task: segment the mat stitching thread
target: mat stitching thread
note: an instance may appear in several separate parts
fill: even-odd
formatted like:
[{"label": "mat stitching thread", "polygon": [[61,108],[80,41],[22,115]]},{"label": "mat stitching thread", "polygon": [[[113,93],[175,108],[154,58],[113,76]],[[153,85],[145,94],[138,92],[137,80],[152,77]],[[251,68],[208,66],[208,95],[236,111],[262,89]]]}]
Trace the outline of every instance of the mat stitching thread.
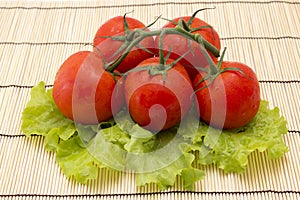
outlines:
[{"label": "mat stitching thread", "polygon": [[266,193],[285,194],[289,193],[298,194],[300,194],[300,191],[288,190],[284,191],[270,190],[261,190],[257,191],[232,191],[234,192],[226,191],[210,191],[212,192],[206,191],[174,191],[156,192],[136,193],[123,193],[117,194],[119,193],[105,194],[4,194],[0,195],[0,197],[104,197],[125,196],[141,196],[154,195],[175,194],[245,194]]},{"label": "mat stitching thread", "polygon": [[[26,135],[24,134],[18,134],[12,135],[4,134],[0,133],[0,137],[16,138],[17,137],[26,137]],[[300,130],[288,130],[288,133],[299,134],[300,136]],[[30,135],[30,137],[42,137],[42,135],[35,134],[31,134],[33,135]]]},{"label": "mat stitching thread", "polygon": [[136,4],[116,5],[109,5],[89,6],[71,6],[51,7],[42,7],[34,6],[30,7],[22,6],[14,6],[8,7],[4,6],[0,7],[0,9],[5,9],[9,10],[16,9],[30,10],[34,9],[39,10],[52,10],[73,9],[91,9],[108,8],[112,8],[133,7],[143,7],[148,6],[169,5],[178,5],[199,4],[269,4],[278,3],[285,4],[300,5],[300,2],[280,1],[220,1],[222,2],[218,1],[207,2],[200,1],[196,2],[162,2],[147,4]]},{"label": "mat stitching thread", "polygon": [[[88,45],[92,43],[86,42],[65,42],[61,41],[55,42],[20,42],[6,41],[2,41],[1,43],[0,41],[0,45]],[[254,37],[246,36],[239,36],[225,37],[219,39],[221,40],[278,40],[287,39],[300,40],[300,36],[292,36],[286,35],[288,36],[269,37],[265,36],[258,36]]]},{"label": "mat stitching thread", "polygon": [[[272,83],[277,84],[275,83],[282,84],[287,84],[300,83],[300,80],[259,80],[260,83]],[[11,84],[7,85],[0,85],[0,89],[9,88],[21,88],[28,89],[26,88],[30,89],[34,87],[33,85],[22,85],[14,84]],[[47,88],[53,87],[53,85],[45,85],[46,89]]]}]

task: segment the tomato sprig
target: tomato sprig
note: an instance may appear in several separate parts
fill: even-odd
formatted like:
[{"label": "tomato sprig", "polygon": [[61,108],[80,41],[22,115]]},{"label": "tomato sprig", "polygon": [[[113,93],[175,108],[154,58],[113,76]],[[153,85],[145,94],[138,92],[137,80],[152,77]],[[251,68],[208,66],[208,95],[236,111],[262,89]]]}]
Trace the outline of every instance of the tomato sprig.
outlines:
[{"label": "tomato sprig", "polygon": [[196,42],[200,45],[206,50],[212,53],[215,57],[219,57],[220,53],[218,49],[213,45],[206,40],[198,33],[194,34],[193,32],[202,28],[213,28],[211,27],[199,27],[195,29],[189,28],[189,23],[190,25],[198,12],[205,9],[201,9],[196,11],[188,22],[182,20],[173,28],[165,28],[158,30],[147,30],[147,28],[151,27],[155,22],[161,18],[161,16],[157,17],[154,22],[142,29],[138,29],[130,30],[127,23],[126,18],[126,13],[123,17],[123,21],[125,30],[125,36],[109,36],[113,40],[118,40],[124,42],[120,48],[116,51],[112,57],[116,55],[121,52],[123,52],[121,56],[115,60],[109,63],[106,63],[105,66],[106,70],[112,72],[115,70],[126,57],[135,46],[143,50],[148,51],[150,50],[140,46],[140,42],[144,39],[148,37],[152,37],[157,36],[160,38],[159,44],[159,48],[160,64],[164,65],[164,58],[162,45],[163,41],[162,39],[164,35],[173,34],[182,36],[188,39]]}]

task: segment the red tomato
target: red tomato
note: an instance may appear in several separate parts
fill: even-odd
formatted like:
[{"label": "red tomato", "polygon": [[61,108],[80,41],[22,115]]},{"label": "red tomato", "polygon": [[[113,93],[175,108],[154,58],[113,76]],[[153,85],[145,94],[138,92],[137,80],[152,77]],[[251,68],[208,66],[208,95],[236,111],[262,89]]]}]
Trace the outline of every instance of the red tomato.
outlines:
[{"label": "red tomato", "polygon": [[[83,124],[95,124],[99,122],[109,120],[112,116],[112,111],[111,106],[112,98],[117,98],[113,96],[116,82],[111,74],[104,70],[103,63],[101,59],[94,53],[89,51],[81,51],[72,55],[67,59],[64,62],[61,66],[56,75],[52,94],[55,102],[59,109],[66,117]],[[119,109],[122,105],[122,98],[118,101],[114,101],[114,105]],[[121,92],[120,94],[118,98],[122,97]]]},{"label": "red tomato", "polygon": [[[190,53],[186,54],[180,62],[180,63],[184,65],[192,81],[198,72],[193,66],[200,67],[205,67],[208,63],[197,42],[190,40],[183,36],[172,34],[168,34],[163,37],[162,47],[165,55],[170,51],[172,52],[169,58],[177,59],[188,51],[192,51]],[[221,47],[220,40],[218,33],[214,29],[205,27],[195,31],[190,31],[194,34],[199,34],[210,43],[215,46],[219,51]],[[194,18],[190,26],[191,29],[196,28],[208,26],[212,27],[208,23],[198,18]],[[172,21],[177,22],[182,19],[187,23],[191,17],[185,16],[187,17],[181,17],[173,19]],[[173,22],[169,22],[162,28],[173,28],[176,26]],[[159,49],[159,36],[155,38],[156,49]],[[217,57],[214,56],[208,51],[211,57],[216,63]]]},{"label": "red tomato", "polygon": [[[124,88],[125,100],[130,114],[134,121],[145,128],[152,131],[158,131],[167,129],[179,123],[184,116],[186,115],[192,104],[192,98],[193,91],[192,84],[185,69],[181,64],[177,63],[171,69],[167,70],[165,82],[162,74],[151,75],[148,70],[136,71],[129,73],[125,80]],[[159,64],[159,57],[146,59],[136,67],[138,68],[136,69],[147,66],[154,66],[154,68],[158,68]],[[166,63],[167,65],[173,62],[170,58]]]},{"label": "red tomato", "polygon": [[[207,75],[206,73],[202,72],[197,75],[193,83],[195,88],[198,105],[198,112],[202,120],[214,127],[218,128],[229,129],[238,128],[243,126],[250,122],[256,114],[259,108],[260,102],[260,92],[259,83],[255,74],[251,68],[244,64],[236,62],[223,62],[220,69],[231,67],[240,69],[242,72],[230,70],[224,72],[217,76],[211,84],[209,85],[210,79],[198,84],[201,79]],[[207,88],[203,87],[207,86]]]},{"label": "red tomato", "polygon": [[[94,47],[95,45],[94,52],[100,52],[103,59],[108,63],[113,61],[117,59],[124,51],[122,51],[116,55],[113,56],[124,43],[124,41],[120,41],[114,40],[110,38],[104,38],[110,36],[125,36],[125,29],[122,15],[116,17],[112,18],[107,21],[102,25],[100,27],[97,31],[94,38]],[[154,37],[147,37],[139,43],[139,47],[135,46],[117,68],[119,72],[123,73],[133,68],[142,61],[150,57],[154,57],[154,54],[150,53],[140,47],[146,48],[149,52],[153,49],[154,45]],[[127,24],[130,30],[141,29],[145,28],[145,25],[137,19],[126,17]]]}]

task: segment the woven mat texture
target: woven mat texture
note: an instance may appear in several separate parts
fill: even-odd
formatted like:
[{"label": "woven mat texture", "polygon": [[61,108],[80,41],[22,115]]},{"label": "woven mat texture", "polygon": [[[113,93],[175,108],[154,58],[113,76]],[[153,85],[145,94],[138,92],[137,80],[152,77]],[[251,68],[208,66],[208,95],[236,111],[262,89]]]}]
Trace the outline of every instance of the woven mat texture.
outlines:
[{"label": "woven mat texture", "polygon": [[[300,52],[300,1],[226,1],[158,0],[148,1],[144,0],[134,1],[100,0],[102,1],[56,1],[52,2],[20,1],[0,1],[0,199],[137,199],[246,199],[300,199]],[[21,113],[28,100],[31,87],[42,80],[52,86],[56,71],[68,56],[80,50],[91,50],[91,46],[86,44],[92,43],[95,32],[101,24],[110,18],[135,10],[130,15],[149,25],[160,14],[170,19],[178,16],[191,15],[195,10],[206,7],[216,7],[216,9],[199,12],[198,17],[213,25],[220,35],[222,47],[227,47],[226,60],[232,60],[246,63],[254,69],[260,82],[262,97],[270,102],[270,107],[278,106],[288,122],[288,134],[282,137],[290,150],[279,160],[269,160],[266,154],[256,152],[250,155],[246,172],[240,175],[234,173],[225,174],[214,166],[205,167],[206,175],[205,179],[196,183],[194,192],[184,192],[179,181],[170,189],[159,192],[155,185],[136,187],[134,174],[100,170],[98,180],[92,181],[85,185],[78,184],[73,180],[67,180],[55,162],[55,154],[44,150],[44,139],[38,136],[29,138],[25,137],[21,131]],[[160,19],[153,28],[160,28],[165,22]]]}]

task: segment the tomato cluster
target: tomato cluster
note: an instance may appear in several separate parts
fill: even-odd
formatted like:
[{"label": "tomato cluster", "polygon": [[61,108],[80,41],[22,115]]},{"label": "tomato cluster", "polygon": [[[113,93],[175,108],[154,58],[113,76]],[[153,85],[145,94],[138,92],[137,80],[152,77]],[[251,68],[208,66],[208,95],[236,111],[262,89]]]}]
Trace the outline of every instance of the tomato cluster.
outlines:
[{"label": "tomato cluster", "polygon": [[93,51],[80,51],[70,56],[62,65],[57,73],[53,88],[53,97],[60,111],[67,117],[79,123],[86,124],[94,124],[108,120],[123,107],[127,108],[132,119],[141,126],[152,131],[158,131],[170,128],[178,124],[194,105],[201,120],[216,128],[229,129],[242,127],[252,120],[258,110],[260,102],[260,92],[259,85],[256,75],[252,69],[244,64],[237,62],[223,61],[224,54],[219,58],[219,52],[221,48],[220,36],[211,25],[194,15],[190,16],[179,17],[168,21],[165,26],[157,30],[151,30],[140,21],[125,15],[112,18],[101,25],[94,37]]}]

